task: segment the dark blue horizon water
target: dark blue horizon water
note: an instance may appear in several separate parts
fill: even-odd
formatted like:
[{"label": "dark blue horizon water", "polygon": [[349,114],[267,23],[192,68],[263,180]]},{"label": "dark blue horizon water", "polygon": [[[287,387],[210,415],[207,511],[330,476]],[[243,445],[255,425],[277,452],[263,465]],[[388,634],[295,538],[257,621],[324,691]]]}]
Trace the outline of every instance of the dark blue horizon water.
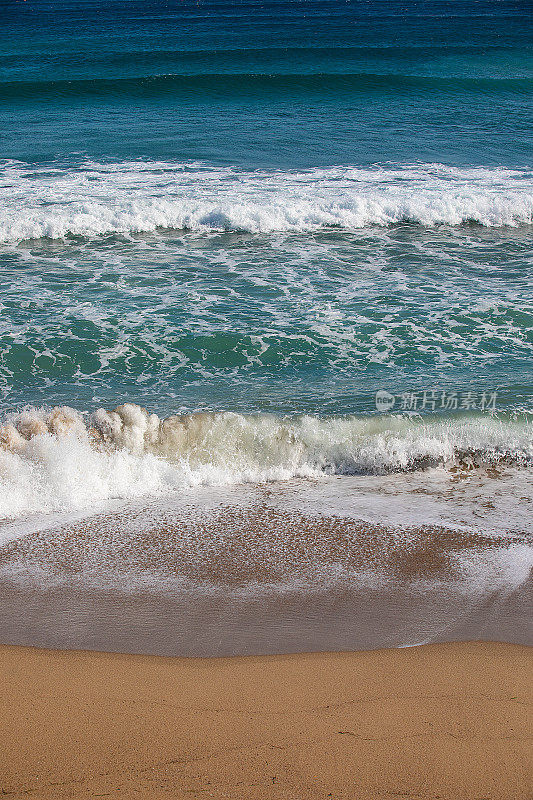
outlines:
[{"label": "dark blue horizon water", "polygon": [[2,156],[31,163],[87,157],[98,161],[142,159],[197,160],[249,168],[295,168],[344,164],[440,162],[456,166],[531,166],[531,94],[533,86],[532,10],[528,3],[506,0],[491,2],[337,2],[333,0],[289,2],[85,2],[15,0],[0,4],[0,145]]}]

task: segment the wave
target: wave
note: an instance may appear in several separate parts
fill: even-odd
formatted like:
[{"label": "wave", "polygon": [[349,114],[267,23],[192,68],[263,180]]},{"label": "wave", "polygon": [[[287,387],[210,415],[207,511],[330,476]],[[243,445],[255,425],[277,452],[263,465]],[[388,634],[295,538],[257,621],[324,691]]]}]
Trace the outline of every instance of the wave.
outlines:
[{"label": "wave", "polygon": [[123,162],[112,164],[85,163],[76,168],[51,166],[36,168],[17,162],[5,162],[0,167],[0,242],[11,242],[42,238],[60,239],[70,236],[94,237],[104,234],[131,234],[166,229],[201,231],[244,231],[255,233],[318,231],[322,229],[356,230],[369,226],[387,226],[400,223],[412,223],[427,226],[473,223],[493,227],[533,223],[533,171],[498,168],[454,168],[436,164],[374,166],[370,168],[338,167],[300,171],[241,170],[230,167],[218,168],[196,163],[146,162]]},{"label": "wave", "polygon": [[29,409],[6,418],[0,429],[0,518],[15,518],[32,513],[56,512],[89,507],[112,498],[155,496],[196,485],[220,485],[334,475],[370,475],[415,471],[437,466],[453,471],[501,465],[531,466],[533,462],[533,428],[531,422],[496,419],[489,416],[430,421],[389,415],[320,418],[315,416],[283,417],[266,414],[206,413],[173,416],[163,419],[134,404],[124,404],[112,411],[101,409],[86,415],[68,407]]},{"label": "wave", "polygon": [[[522,50],[498,45],[406,44],[392,43],[380,46],[369,44],[327,46],[292,43],[286,46],[228,46],[228,42],[212,48],[207,41],[193,49],[169,49],[164,47],[138,48],[125,41],[119,51],[98,50],[76,54],[70,51],[24,54],[23,65],[18,50],[0,52],[0,68],[7,79],[0,82],[0,96],[4,88],[11,99],[38,99],[49,94],[57,99],[62,96],[115,95],[110,88],[111,83],[126,93],[169,93],[173,80],[175,93],[179,96],[191,85],[198,91],[231,91],[239,78],[239,93],[243,92],[242,81],[252,91],[262,83],[275,90],[282,81],[281,92],[287,84],[294,91],[314,91],[338,80],[339,88],[365,92],[378,87],[386,91],[391,83],[398,91],[420,87],[422,93],[432,80],[442,81],[432,88],[488,92],[496,91],[513,92],[527,90],[527,85],[519,82],[532,78],[526,54]],[[8,80],[14,67],[18,78]],[[348,82],[341,80],[346,74]]]},{"label": "wave", "polygon": [[210,74],[168,74],[125,77],[0,82],[0,98],[7,101],[26,100],[56,100],[86,97],[185,97],[202,95],[235,98],[251,95],[275,94],[276,96],[317,93],[337,96],[342,93],[358,94],[379,93],[432,94],[437,91],[446,94],[468,93],[529,95],[533,87],[533,79],[529,77],[511,78],[417,76],[394,73],[379,74],[361,73],[276,74],[239,72]]}]

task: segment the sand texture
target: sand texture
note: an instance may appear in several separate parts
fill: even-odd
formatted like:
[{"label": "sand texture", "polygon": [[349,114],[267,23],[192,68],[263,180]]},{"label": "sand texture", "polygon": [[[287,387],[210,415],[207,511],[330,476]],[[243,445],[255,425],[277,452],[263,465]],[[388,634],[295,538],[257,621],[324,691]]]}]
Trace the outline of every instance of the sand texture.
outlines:
[{"label": "sand texture", "polygon": [[532,797],[531,703],[533,690],[533,650],[517,645],[482,643],[435,644],[417,648],[346,653],[322,653],[224,659],[185,659],[70,651],[56,651],[0,646],[2,689],[0,696],[0,795],[12,798],[110,798],[158,800],[165,798],[225,798],[252,800],[258,798],[372,800],[507,800]]}]

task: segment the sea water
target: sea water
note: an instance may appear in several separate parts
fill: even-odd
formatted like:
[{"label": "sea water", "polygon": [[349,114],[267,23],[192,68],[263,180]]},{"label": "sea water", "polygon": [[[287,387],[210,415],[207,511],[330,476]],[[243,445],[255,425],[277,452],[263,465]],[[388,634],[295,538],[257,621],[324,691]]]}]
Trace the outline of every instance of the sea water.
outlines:
[{"label": "sea water", "polygon": [[[302,0],[298,2],[140,2],[136,0],[19,0],[0,4],[0,511],[3,542],[131,502],[143,502],[157,520],[161,506],[185,502],[198,488],[303,481],[297,494],[315,514],[334,514],[399,527],[427,523],[487,534],[511,534],[520,548],[531,534],[533,259],[533,64],[531,7],[519,0],[430,2]],[[520,549],[517,570],[523,576],[524,551]]]}]

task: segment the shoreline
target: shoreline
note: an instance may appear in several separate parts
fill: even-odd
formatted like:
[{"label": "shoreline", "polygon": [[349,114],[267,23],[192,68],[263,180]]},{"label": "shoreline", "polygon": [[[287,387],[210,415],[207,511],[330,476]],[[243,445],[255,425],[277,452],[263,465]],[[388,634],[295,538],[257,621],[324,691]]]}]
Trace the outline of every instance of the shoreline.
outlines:
[{"label": "shoreline", "polygon": [[[527,533],[493,534],[430,524],[396,527],[356,519],[356,482],[339,479],[318,486],[301,484],[239,487],[218,493],[205,490],[185,500],[136,503],[85,519],[34,530],[0,547],[0,641],[6,644],[61,649],[198,657],[371,650],[441,641],[504,641],[532,645],[530,617],[532,594],[530,538]],[[408,499],[418,497],[417,484],[406,497],[384,496],[381,501],[404,507]]]},{"label": "shoreline", "polygon": [[464,642],[390,650],[312,653],[208,659],[133,655],[80,651],[56,651],[1,645],[0,650],[3,690],[0,694],[0,753],[0,793],[14,799],[30,796],[39,800],[91,797],[130,798],[233,798],[239,800],[270,798],[335,798],[365,800],[475,800],[511,800],[531,797],[531,736],[528,707],[532,700],[533,649],[524,646],[498,643]]}]

